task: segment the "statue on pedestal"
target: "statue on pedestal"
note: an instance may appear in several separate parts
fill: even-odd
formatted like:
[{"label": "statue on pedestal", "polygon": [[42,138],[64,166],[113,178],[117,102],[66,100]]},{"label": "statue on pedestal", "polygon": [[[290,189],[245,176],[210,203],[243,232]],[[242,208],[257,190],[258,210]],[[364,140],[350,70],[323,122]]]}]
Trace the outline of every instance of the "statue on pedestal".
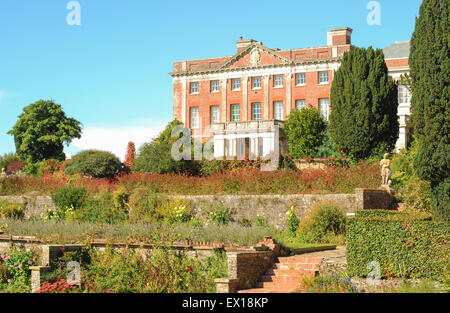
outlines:
[{"label": "statue on pedestal", "polygon": [[381,186],[387,186],[391,176],[390,161],[388,158],[388,153],[387,153],[383,155],[385,156],[384,157],[380,162],[381,170],[382,182]]}]

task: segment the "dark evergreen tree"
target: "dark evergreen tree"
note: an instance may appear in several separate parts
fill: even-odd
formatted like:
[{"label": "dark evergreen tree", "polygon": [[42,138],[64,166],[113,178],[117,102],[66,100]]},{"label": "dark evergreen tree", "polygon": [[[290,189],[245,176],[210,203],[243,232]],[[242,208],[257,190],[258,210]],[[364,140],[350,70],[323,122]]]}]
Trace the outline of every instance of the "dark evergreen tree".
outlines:
[{"label": "dark evergreen tree", "polygon": [[412,116],[415,134],[418,141],[419,147],[414,163],[417,173],[421,178],[430,182],[431,188],[431,197],[434,215],[436,219],[450,221],[449,209],[450,205],[450,181],[449,177],[450,169],[450,151],[449,128],[450,117],[449,96],[449,45],[448,0],[424,0],[421,6],[411,41],[411,48],[409,61],[410,65],[412,94]]},{"label": "dark evergreen tree", "polygon": [[370,48],[357,48],[344,54],[341,66],[335,73],[331,90],[331,100],[330,133],[338,151],[347,157],[356,160],[361,160],[390,151],[394,148],[398,136],[399,126],[397,114],[398,101],[396,84],[388,74],[388,70],[384,60],[383,50]]}]

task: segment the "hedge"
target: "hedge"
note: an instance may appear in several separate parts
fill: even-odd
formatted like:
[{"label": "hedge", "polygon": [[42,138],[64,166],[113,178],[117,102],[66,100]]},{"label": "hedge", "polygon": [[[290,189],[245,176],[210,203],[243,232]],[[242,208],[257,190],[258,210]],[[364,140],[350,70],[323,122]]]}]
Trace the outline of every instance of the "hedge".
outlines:
[{"label": "hedge", "polygon": [[423,277],[443,281],[448,279],[450,266],[448,259],[448,255],[450,231],[450,223],[438,222],[432,222],[428,214],[417,214],[397,213],[386,211],[365,211],[357,213],[355,218],[349,219],[347,223],[347,263],[349,274],[353,276],[367,277],[374,269],[368,266],[370,262],[375,261],[380,264],[381,278],[399,277],[406,278],[416,278]]}]

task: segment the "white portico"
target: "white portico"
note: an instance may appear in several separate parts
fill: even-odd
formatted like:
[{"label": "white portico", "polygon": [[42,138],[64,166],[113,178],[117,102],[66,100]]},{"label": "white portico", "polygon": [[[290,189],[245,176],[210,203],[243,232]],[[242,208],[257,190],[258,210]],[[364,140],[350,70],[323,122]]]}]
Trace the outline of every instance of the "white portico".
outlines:
[{"label": "white portico", "polygon": [[272,152],[287,153],[287,143],[286,138],[282,129],[284,122],[277,120],[261,120],[259,121],[246,121],[222,123],[213,124],[214,140],[214,157],[217,158],[242,158],[247,154],[252,158],[268,156]]}]

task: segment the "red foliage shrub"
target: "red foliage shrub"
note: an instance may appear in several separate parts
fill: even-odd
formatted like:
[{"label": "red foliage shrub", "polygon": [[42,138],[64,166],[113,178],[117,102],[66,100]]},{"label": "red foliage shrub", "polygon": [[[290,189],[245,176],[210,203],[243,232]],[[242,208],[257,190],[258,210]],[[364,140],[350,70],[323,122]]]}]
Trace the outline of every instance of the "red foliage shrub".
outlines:
[{"label": "red foliage shrub", "polygon": [[135,146],[136,145],[132,142],[129,142],[128,145],[127,150],[127,154],[126,154],[124,163],[126,170],[130,171],[129,170],[131,167],[135,158],[136,151]]},{"label": "red foliage shrub", "polygon": [[379,184],[379,166],[362,163],[348,168],[336,167],[329,167],[324,169],[306,170],[301,171],[291,170],[263,171],[251,166],[237,167],[221,173],[216,173],[200,177],[183,175],[167,174],[145,174],[139,173],[123,174],[113,179],[99,179],[75,175],[68,177],[61,177],[55,174],[51,175],[45,175],[41,178],[27,177],[9,177],[0,181],[0,194],[24,194],[31,191],[38,191],[44,194],[50,194],[70,182],[77,186],[83,186],[92,194],[115,190],[118,186],[123,186],[129,193],[139,186],[143,186],[156,193],[162,193],[176,195],[255,194],[283,194],[316,193],[353,193],[355,188],[377,188]]},{"label": "red foliage shrub", "polygon": [[90,289],[91,285],[89,282],[85,281],[81,281],[81,285],[69,285],[69,283],[65,280],[61,278],[57,278],[56,281],[52,282],[47,281],[43,283],[41,287],[36,293],[71,293],[92,292]]},{"label": "red foliage shrub", "polygon": [[6,168],[6,172],[14,174],[23,169],[27,164],[27,163],[19,161],[12,161]]}]

